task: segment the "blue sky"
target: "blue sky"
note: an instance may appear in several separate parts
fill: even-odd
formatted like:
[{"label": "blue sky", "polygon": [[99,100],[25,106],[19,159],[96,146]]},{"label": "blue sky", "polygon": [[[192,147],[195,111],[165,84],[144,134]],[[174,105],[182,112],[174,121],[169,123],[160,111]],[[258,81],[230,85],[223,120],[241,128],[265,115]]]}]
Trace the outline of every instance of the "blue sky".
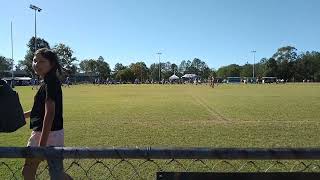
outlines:
[{"label": "blue sky", "polygon": [[37,16],[37,32],[38,36],[47,40],[51,46],[61,42],[70,46],[74,51],[74,55],[80,60],[87,58],[96,58],[101,55],[113,67],[115,63],[120,62],[126,65],[132,62],[144,61],[149,65],[157,60],[156,52],[163,51],[162,60],[178,63],[182,60],[192,59],[196,57],[207,62],[211,68],[215,68],[232,63],[243,64],[248,61],[252,63],[253,57],[251,50],[255,49],[257,59],[271,56],[279,47],[289,45],[295,46],[299,52],[309,50],[320,51],[320,1],[316,0],[174,0],[94,0],[90,1],[80,0],[5,0],[1,2],[0,21],[0,55],[11,57],[10,32],[10,22],[13,21],[14,55],[15,60],[23,59],[27,49],[26,45],[28,41],[34,34],[34,12],[29,8],[29,4],[34,4],[44,9]]}]

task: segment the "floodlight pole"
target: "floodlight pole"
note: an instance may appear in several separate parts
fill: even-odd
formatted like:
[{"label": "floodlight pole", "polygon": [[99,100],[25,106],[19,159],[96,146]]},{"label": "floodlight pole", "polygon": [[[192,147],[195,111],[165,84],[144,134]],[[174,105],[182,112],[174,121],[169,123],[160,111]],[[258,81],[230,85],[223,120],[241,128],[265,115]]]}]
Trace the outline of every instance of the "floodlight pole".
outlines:
[{"label": "floodlight pole", "polygon": [[34,40],[35,45],[34,43],[35,48],[34,52],[36,52],[37,48],[37,42],[36,44],[37,40],[36,23],[36,14],[37,10],[39,13],[42,9],[34,5],[30,5],[30,8],[35,11],[35,16],[34,14],[35,20],[35,42]]},{"label": "floodlight pole", "polygon": [[13,37],[12,24],[12,20],[11,22],[11,56],[12,64],[11,73],[12,77],[11,82],[11,86],[13,89],[14,85],[14,69],[13,71],[14,67],[13,52]]},{"label": "floodlight pole", "polygon": [[254,59],[253,66],[253,80],[255,77],[255,55],[256,51],[254,50],[250,52],[254,53],[253,54],[254,58],[253,61]]},{"label": "floodlight pole", "polygon": [[161,80],[161,66],[160,57],[162,53],[161,52],[157,52],[159,53],[155,53],[159,55],[159,83]]}]

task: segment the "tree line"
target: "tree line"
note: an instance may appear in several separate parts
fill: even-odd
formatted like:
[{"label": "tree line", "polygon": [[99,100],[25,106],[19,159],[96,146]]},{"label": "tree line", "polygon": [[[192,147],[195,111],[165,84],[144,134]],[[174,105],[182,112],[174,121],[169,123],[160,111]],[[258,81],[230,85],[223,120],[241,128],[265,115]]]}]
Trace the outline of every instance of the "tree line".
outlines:
[{"label": "tree line", "polygon": [[12,68],[12,60],[9,58],[3,57],[5,56],[0,56],[0,77],[4,77],[7,73],[8,75],[8,70],[9,72]]},{"label": "tree line", "polygon": [[[270,58],[262,58],[255,66],[255,77],[259,78],[264,77],[277,77],[278,79],[282,79],[287,80],[291,82],[300,82],[304,80],[308,80],[318,82],[320,81],[320,52],[314,51],[309,52],[309,51],[298,54],[296,48],[291,46],[288,46],[279,48]],[[233,64],[219,68],[216,73],[218,77],[253,77],[253,65],[248,63],[242,66],[235,64]]]},{"label": "tree line", "polygon": [[[101,79],[113,79],[119,81],[133,81],[138,78],[141,81],[151,80],[156,81],[167,80],[171,75],[175,74],[180,77],[186,74],[196,74],[201,79],[207,79],[212,76],[221,78],[232,77],[247,77],[249,78],[253,76],[253,64],[247,63],[243,65],[233,64],[221,67],[217,70],[211,68],[203,61],[198,58],[191,60],[182,60],[179,64],[171,63],[170,61],[158,63],[152,63],[149,67],[143,61],[139,61],[126,65],[117,62],[112,70],[109,65],[101,55],[97,58],[84,59],[80,61],[73,55],[73,51],[67,44],[59,43],[51,47],[58,55],[63,71],[63,77],[72,77],[81,72],[89,74],[93,74]],[[262,58],[259,62],[254,65],[255,69],[255,77],[259,78],[264,77],[276,77],[280,79],[284,79],[290,81],[301,81],[303,80],[320,81],[320,52],[315,51],[298,53],[296,48],[291,46],[280,47],[270,58]],[[19,61],[15,68],[18,70],[25,70],[30,76],[34,76],[32,68],[32,60],[35,49],[34,44],[35,39],[33,36],[27,44],[28,49],[24,59]],[[0,76],[4,76],[7,71],[11,70],[12,64],[12,59],[0,56]],[[50,44],[45,40],[41,38],[37,38],[37,49],[45,47],[51,48]]]}]

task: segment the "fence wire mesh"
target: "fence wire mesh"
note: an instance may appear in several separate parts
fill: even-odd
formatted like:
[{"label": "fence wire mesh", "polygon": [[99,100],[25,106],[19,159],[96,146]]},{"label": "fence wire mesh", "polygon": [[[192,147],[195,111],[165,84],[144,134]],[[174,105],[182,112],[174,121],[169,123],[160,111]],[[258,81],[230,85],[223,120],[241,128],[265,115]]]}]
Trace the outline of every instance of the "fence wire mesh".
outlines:
[{"label": "fence wire mesh", "polygon": [[[274,160],[276,161],[264,160],[252,160],[248,161],[236,160],[210,160],[196,159],[192,160],[170,159],[166,160],[152,159],[139,160],[131,159],[70,159],[64,160],[64,171],[70,175],[75,179],[110,179],[114,180],[123,179],[155,179],[156,175],[156,172],[320,172],[320,160],[309,161],[292,161]],[[19,162],[11,160],[2,160],[0,163],[0,171],[1,179],[23,179],[21,174],[23,166],[23,161]],[[37,179],[50,179],[47,162],[43,161],[40,165],[37,172]]]},{"label": "fence wire mesh", "polygon": [[[187,156],[186,159],[180,158],[144,158],[147,156],[141,156],[141,158],[120,158],[95,158],[94,156],[91,158],[83,158],[80,153],[78,158],[64,158],[64,171],[70,175],[75,179],[94,180],[110,179],[114,180],[141,179],[156,179],[156,172],[315,172],[320,173],[320,159],[312,159],[302,160],[300,156],[298,159],[290,158],[290,160],[276,159],[267,159],[262,158],[263,160],[256,159],[252,160],[248,159],[220,159],[222,158],[213,159],[199,158],[191,159]],[[24,162],[24,159],[8,158],[0,157],[0,179],[8,180],[23,179],[21,174]],[[43,160],[38,169],[36,179],[50,179],[48,170],[49,168],[47,163]]]}]

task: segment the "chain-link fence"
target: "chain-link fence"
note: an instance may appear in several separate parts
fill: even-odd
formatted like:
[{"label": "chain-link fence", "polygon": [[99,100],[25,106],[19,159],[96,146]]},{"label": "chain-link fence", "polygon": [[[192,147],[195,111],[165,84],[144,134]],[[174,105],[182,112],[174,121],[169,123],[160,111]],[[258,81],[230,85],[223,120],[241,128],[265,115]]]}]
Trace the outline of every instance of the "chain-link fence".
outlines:
[{"label": "chain-link fence", "polygon": [[[40,158],[49,159],[54,161],[64,158],[64,171],[70,175],[75,179],[156,179],[156,172],[315,172],[320,173],[320,149],[233,149],[235,148],[221,149],[191,148],[129,148],[107,148],[103,149],[83,148],[48,148],[30,147],[24,148],[0,147],[0,175],[1,179],[22,179],[21,173],[23,165],[23,158]],[[37,179],[50,179],[48,163],[42,163],[37,172]],[[52,173],[57,174],[62,173],[57,171]],[[50,167],[56,164],[51,162]]]}]

